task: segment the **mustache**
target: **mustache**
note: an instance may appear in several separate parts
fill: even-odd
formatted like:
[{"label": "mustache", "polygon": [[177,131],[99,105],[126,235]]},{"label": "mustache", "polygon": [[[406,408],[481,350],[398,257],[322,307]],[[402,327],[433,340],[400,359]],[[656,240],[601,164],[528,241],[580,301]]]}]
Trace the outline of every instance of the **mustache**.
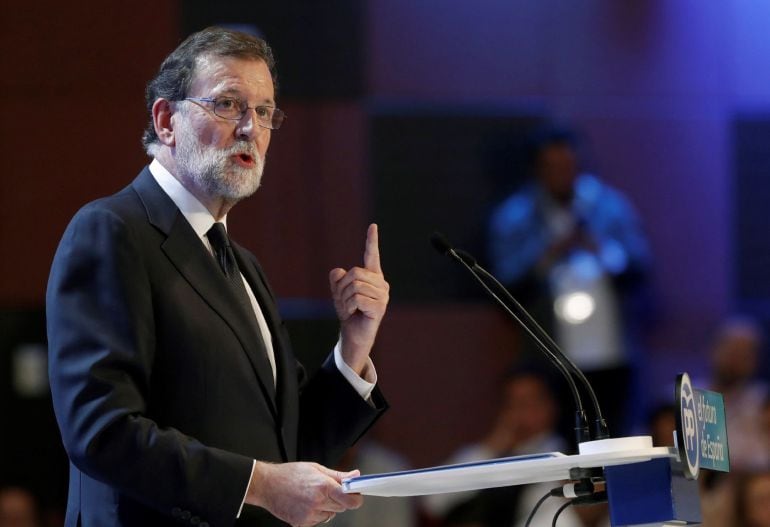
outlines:
[{"label": "mustache", "polygon": [[233,145],[223,150],[222,153],[226,156],[235,155],[246,154],[256,159],[262,159],[258,151],[256,145],[252,142],[242,141]]}]

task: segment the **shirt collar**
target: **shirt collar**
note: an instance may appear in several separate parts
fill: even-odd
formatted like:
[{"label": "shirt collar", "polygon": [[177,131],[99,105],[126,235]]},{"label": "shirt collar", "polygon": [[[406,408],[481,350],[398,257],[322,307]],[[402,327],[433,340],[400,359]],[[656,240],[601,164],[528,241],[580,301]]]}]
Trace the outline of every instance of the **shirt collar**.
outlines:
[{"label": "shirt collar", "polygon": [[[216,221],[207,208],[174,177],[157,159],[153,159],[148,168],[156,181],[162,189],[172,200],[200,238],[204,238],[208,231]],[[226,216],[220,221],[226,226]]]}]

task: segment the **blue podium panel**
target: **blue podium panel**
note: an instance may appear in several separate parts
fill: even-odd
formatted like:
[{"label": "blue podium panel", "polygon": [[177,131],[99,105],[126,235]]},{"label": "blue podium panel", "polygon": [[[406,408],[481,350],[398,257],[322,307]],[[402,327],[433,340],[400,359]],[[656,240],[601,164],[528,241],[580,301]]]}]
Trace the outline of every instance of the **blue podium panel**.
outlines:
[{"label": "blue podium panel", "polygon": [[654,459],[646,462],[623,465],[609,466],[605,468],[605,474],[612,527],[643,526],[660,526],[667,522],[677,521],[683,524],[698,524],[702,521],[697,481],[688,479],[684,475],[682,469],[674,466],[676,461],[669,459]]}]

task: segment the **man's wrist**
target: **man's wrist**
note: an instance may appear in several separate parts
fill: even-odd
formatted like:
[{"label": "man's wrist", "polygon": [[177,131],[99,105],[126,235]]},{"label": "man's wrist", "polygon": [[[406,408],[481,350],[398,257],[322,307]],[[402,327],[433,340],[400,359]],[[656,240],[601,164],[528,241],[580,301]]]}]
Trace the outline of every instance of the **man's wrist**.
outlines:
[{"label": "man's wrist", "polygon": [[265,508],[266,503],[264,497],[263,489],[265,488],[264,482],[268,479],[267,474],[270,468],[270,464],[254,460],[252,472],[245,496],[244,503],[255,506]]},{"label": "man's wrist", "polygon": [[341,343],[339,340],[333,351],[334,362],[337,368],[343,376],[363,399],[368,400],[372,393],[377,382],[377,375],[372,360],[368,358],[366,364],[362,370],[361,375],[357,373],[344,361],[341,350]]}]

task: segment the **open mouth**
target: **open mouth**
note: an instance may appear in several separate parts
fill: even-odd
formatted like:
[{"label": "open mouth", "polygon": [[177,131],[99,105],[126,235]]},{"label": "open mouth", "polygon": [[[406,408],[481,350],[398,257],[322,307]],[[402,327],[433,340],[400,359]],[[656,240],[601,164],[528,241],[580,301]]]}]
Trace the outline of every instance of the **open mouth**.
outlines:
[{"label": "open mouth", "polygon": [[236,161],[239,165],[251,167],[256,163],[254,157],[249,154],[245,153],[241,153],[234,156]]}]

